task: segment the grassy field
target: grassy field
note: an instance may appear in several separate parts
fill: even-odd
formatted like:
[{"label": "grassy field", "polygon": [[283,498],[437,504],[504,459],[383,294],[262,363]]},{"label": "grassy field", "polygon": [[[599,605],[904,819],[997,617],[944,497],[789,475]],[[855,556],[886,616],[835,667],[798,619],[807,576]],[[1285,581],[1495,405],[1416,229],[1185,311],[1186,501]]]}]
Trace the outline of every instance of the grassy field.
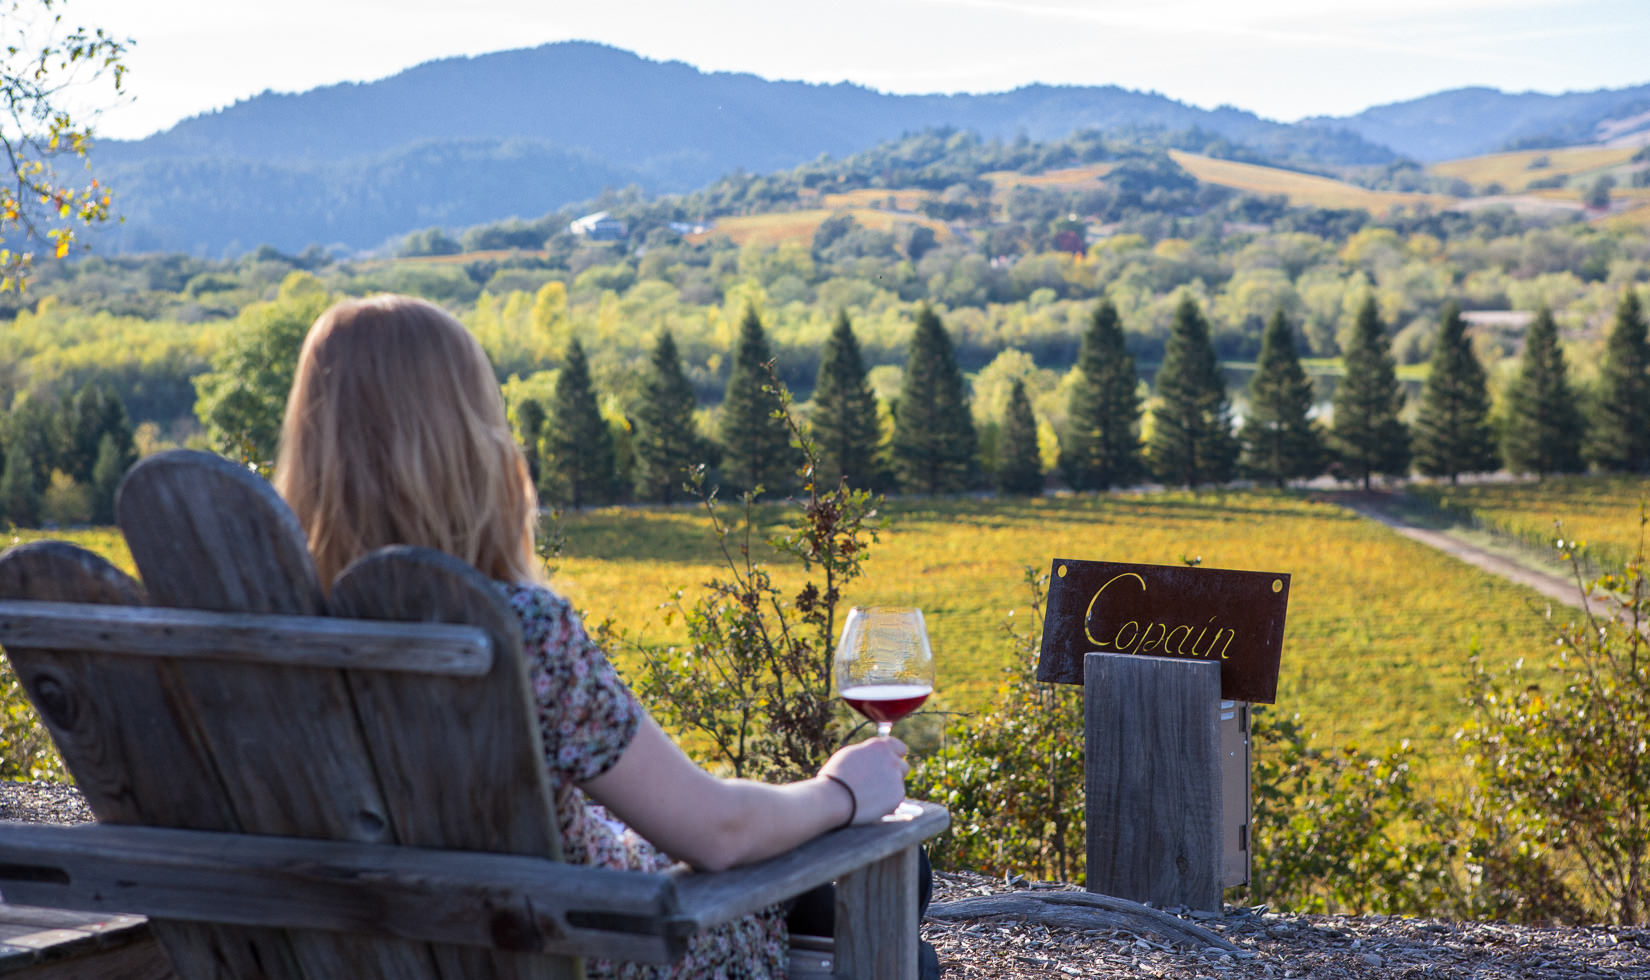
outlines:
[{"label": "grassy field", "polygon": [[1330,208],[1363,208],[1376,215],[1384,214],[1392,207],[1426,203],[1436,208],[1452,204],[1454,199],[1439,195],[1375,191],[1326,177],[1220,159],[1174,150],[1169,153],[1177,164],[1198,180],[1261,195],[1285,195],[1291,204]]},{"label": "grassy field", "polygon": [[1537,482],[1497,483],[1452,487],[1442,485],[1413,487],[1411,493],[1440,506],[1469,514],[1483,528],[1521,542],[1543,553],[1556,553],[1554,519],[1562,519],[1564,540],[1583,542],[1582,554],[1605,568],[1620,568],[1640,546],[1640,505],[1650,501],[1650,479],[1627,476],[1606,477],[1556,477]]},{"label": "grassy field", "polygon": [[[1509,193],[1524,191],[1531,182],[1562,174],[1570,178],[1573,184],[1580,178],[1626,163],[1637,150],[1631,147],[1572,147],[1556,149],[1532,150],[1493,154],[1441,162],[1430,166],[1428,171],[1437,176],[1465,179],[1478,190],[1497,182]],[[1568,192],[1573,196],[1577,191],[1572,189]]]},{"label": "grassy field", "polygon": [[940,241],[950,238],[950,229],[942,222],[920,216],[890,212],[865,206],[839,209],[822,208],[719,218],[710,231],[688,236],[688,240],[696,242],[717,236],[725,236],[740,245],[756,244],[774,245],[786,242],[809,243],[821,223],[836,214],[847,214],[863,227],[880,231],[892,230],[896,225],[909,224],[923,225],[932,229]]},{"label": "grassy field", "polygon": [[1011,170],[987,172],[981,176],[991,183],[995,194],[1001,195],[1018,186],[1046,189],[1083,189],[1106,175],[1117,165],[1113,161],[1079,167],[1050,170],[1040,174],[1030,175]]},{"label": "grassy field", "polygon": [[[1293,576],[1277,708],[1301,715],[1306,727],[1331,744],[1375,747],[1406,737],[1417,745],[1427,770],[1436,774],[1456,762],[1450,736],[1465,715],[1460,698],[1475,644],[1492,664],[1541,655],[1546,646],[1533,594],[1443,556],[1328,503],[1283,493],[1244,491],[1003,500],[893,501],[885,508],[892,521],[845,599],[852,603],[911,603],[925,609],[938,661],[938,701],[947,708],[972,711],[990,702],[1013,650],[1002,632],[1011,619],[1028,629],[1030,593],[1022,578],[1027,565],[1046,571],[1055,556],[1175,564],[1182,555],[1201,556],[1204,566],[1288,572]],[[717,572],[706,520],[698,509],[611,508],[569,516],[555,584],[594,620],[611,619],[640,641],[662,644],[681,640],[680,618],[668,623],[662,607],[679,588],[691,596]],[[129,568],[119,538],[106,529],[55,534],[102,552]],[[776,579],[799,583],[797,567],[776,567]],[[764,520],[781,518],[779,508],[768,508]]]},{"label": "grassy field", "polygon": [[[1475,643],[1491,664],[1537,656],[1546,648],[1533,594],[1440,555],[1329,504],[1285,494],[1248,491],[1194,496],[1182,493],[1031,500],[896,501],[887,506],[893,526],[873,550],[865,579],[849,588],[847,601],[913,603],[926,610],[938,662],[939,697],[947,707],[970,711],[990,701],[1012,648],[1003,640],[1004,623],[1030,615],[1023,567],[1046,569],[1055,556],[1175,564],[1182,554],[1202,557],[1205,566],[1292,572],[1291,604],[1279,691],[1279,710],[1300,713],[1308,729],[1334,743],[1373,746],[1408,737],[1418,746],[1430,770],[1456,761],[1450,736],[1465,715],[1459,703]],[[689,510],[612,510],[575,515],[567,520],[567,545],[556,584],[595,619],[610,618],[652,643],[676,641],[679,628],[665,622],[659,605],[678,588],[692,591],[717,571],[705,557],[711,542],[702,517]],[[779,578],[796,581],[794,570],[780,569]]]}]

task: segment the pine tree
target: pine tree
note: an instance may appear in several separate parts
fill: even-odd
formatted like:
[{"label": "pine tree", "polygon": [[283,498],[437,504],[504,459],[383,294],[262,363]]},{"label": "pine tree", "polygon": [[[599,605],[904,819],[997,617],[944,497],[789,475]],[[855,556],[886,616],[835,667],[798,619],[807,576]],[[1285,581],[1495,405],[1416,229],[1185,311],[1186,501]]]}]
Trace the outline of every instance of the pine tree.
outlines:
[{"label": "pine tree", "polygon": [[611,433],[601,413],[582,345],[575,339],[570,343],[554,388],[547,440],[548,458],[545,462],[545,473],[550,499],[576,508],[610,502],[615,488],[615,456]]},{"label": "pine tree", "polygon": [[998,488],[1006,494],[1037,495],[1042,493],[1045,483],[1038,443],[1037,423],[1022,380],[1014,379],[999,436],[999,461],[997,478]]},{"label": "pine tree", "polygon": [[1257,368],[1249,386],[1249,409],[1241,430],[1244,469],[1257,478],[1267,480],[1282,488],[1290,478],[1317,476],[1323,469],[1324,455],[1321,434],[1309,415],[1314,399],[1313,385],[1300,365],[1292,329],[1281,309],[1275,312],[1264,333]]},{"label": "pine tree", "polygon": [[1611,331],[1607,339],[1587,454],[1590,460],[1602,469],[1631,472],[1650,471],[1650,345],[1647,341],[1645,319],[1637,296],[1630,287],[1619,303]]},{"label": "pine tree", "polygon": [[24,440],[15,437],[9,440],[5,455],[3,472],[0,472],[0,511],[6,520],[19,526],[33,526],[39,522],[40,487],[28,446]]},{"label": "pine tree", "polygon": [[1060,466],[1067,482],[1076,490],[1102,490],[1134,482],[1142,472],[1138,431],[1141,409],[1135,361],[1127,350],[1116,307],[1108,300],[1100,302],[1080,343],[1077,364],[1078,377],[1068,405],[1068,427],[1060,442]]},{"label": "pine tree", "polygon": [[659,334],[651,357],[650,368],[642,382],[642,399],[637,408],[634,441],[636,460],[634,487],[637,498],[668,504],[681,497],[690,467],[706,461],[707,449],[695,426],[694,415],[697,403],[693,389],[684,373],[672,334],[666,329]]},{"label": "pine tree", "polygon": [[815,476],[821,486],[835,486],[844,475],[852,486],[867,489],[879,488],[883,482],[877,451],[881,433],[876,400],[869,386],[860,349],[847,314],[839,311],[834,327],[823,349],[812,401],[811,430],[819,449],[819,471]]},{"label": "pine tree", "polygon": [[754,309],[746,308],[722,409],[720,436],[723,452],[723,479],[737,490],[750,491],[760,486],[770,494],[783,494],[791,488],[801,459],[785,420],[775,414],[783,408],[778,394],[772,391],[768,363],[772,358],[762,325]]},{"label": "pine tree", "polygon": [[115,519],[115,493],[124,474],[131,464],[125,457],[114,434],[105,433],[100,441],[95,463],[90,475],[92,498],[92,510],[91,519],[97,524],[113,524]]},{"label": "pine tree", "polygon": [[1485,372],[1472,349],[1459,308],[1450,302],[1443,311],[1440,332],[1431,358],[1415,428],[1415,463],[1422,473],[1433,476],[1448,476],[1454,485],[1462,472],[1480,472],[1494,469],[1499,462],[1489,418],[1489,405]]},{"label": "pine tree", "polygon": [[516,406],[517,438],[529,471],[529,475],[535,486],[541,485],[544,479],[544,471],[541,446],[547,419],[543,404],[536,399],[526,398]]},{"label": "pine tree", "polygon": [[1343,463],[1369,490],[1373,474],[1403,475],[1408,471],[1410,456],[1408,431],[1399,417],[1405,398],[1396,377],[1395,366],[1373,296],[1368,296],[1358,310],[1351,338],[1343,355],[1344,375],[1335,391],[1330,446]]},{"label": "pine tree", "polygon": [[893,454],[902,490],[931,495],[965,490],[972,482],[976,462],[977,440],[964,381],[950,341],[938,315],[925,305],[918,313],[904,372],[893,437]]},{"label": "pine tree", "polygon": [[1508,389],[1502,451],[1509,469],[1544,476],[1548,474],[1581,472],[1584,468],[1581,452],[1586,426],[1568,377],[1567,366],[1552,313],[1543,305],[1527,330],[1520,373]]},{"label": "pine tree", "polygon": [[1238,444],[1232,432],[1229,404],[1207,323],[1195,298],[1188,293],[1181,296],[1155,384],[1159,403],[1154,412],[1149,451],[1152,470],[1161,482],[1194,488],[1205,483],[1231,480],[1238,454]]}]

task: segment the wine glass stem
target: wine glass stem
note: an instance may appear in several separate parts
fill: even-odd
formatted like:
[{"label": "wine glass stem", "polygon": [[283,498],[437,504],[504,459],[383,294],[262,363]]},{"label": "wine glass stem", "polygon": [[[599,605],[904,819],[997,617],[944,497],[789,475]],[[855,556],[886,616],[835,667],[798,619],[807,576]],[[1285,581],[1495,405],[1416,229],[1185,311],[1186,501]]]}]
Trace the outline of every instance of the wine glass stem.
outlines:
[{"label": "wine glass stem", "polygon": [[892,722],[877,722],[877,732],[879,736],[887,736],[891,735],[892,726]]}]

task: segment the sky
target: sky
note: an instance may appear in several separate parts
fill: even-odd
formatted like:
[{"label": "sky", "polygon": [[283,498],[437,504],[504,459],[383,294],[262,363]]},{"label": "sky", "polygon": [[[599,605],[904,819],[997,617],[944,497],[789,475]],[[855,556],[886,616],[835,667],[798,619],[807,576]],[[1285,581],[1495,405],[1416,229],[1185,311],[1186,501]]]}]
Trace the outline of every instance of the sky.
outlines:
[{"label": "sky", "polygon": [[1342,115],[1451,88],[1480,84],[1509,91],[1561,92],[1650,83],[1650,2],[1639,0],[970,0],[366,0],[67,0],[64,20],[102,27],[135,42],[128,58],[130,100],[102,108],[95,126],[104,137],[136,138],[267,90],[291,92],[339,82],[378,79],[424,61],[577,39],[603,42],[658,60],[680,60],[708,71],[745,71],[767,78],[827,83],[850,81],[892,93],[1001,91],[1032,83],[1106,85],[1156,92],[1206,109],[1228,103],[1284,122],[1314,115]]}]

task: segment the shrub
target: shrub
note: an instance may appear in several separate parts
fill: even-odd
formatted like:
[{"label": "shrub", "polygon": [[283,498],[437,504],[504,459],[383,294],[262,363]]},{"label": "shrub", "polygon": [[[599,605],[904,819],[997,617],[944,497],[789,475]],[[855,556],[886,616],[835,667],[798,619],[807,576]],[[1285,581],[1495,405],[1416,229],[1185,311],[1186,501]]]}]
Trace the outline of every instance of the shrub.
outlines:
[{"label": "shrub", "polygon": [[1555,659],[1532,669],[1522,659],[1502,674],[1484,672],[1475,659],[1470,698],[1474,718],[1459,734],[1476,777],[1469,800],[1472,825],[1471,870],[1480,884],[1474,899],[1479,912],[1512,918],[1582,920],[1641,926],[1650,920],[1650,743],[1650,654],[1644,631],[1650,623],[1650,589],[1645,581],[1645,508],[1641,505],[1638,551],[1621,572],[1603,575],[1589,590],[1582,578],[1572,544],[1559,540],[1584,596],[1592,595],[1581,615],[1561,624],[1554,619]]}]

